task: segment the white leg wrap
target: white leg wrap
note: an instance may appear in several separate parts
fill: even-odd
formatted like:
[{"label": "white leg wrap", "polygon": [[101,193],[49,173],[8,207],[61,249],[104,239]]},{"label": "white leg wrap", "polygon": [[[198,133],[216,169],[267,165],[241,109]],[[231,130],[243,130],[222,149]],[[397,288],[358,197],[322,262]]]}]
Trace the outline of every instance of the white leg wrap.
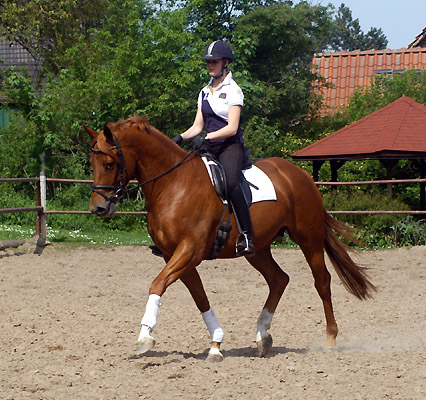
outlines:
[{"label": "white leg wrap", "polygon": [[145,313],[142,319],[141,324],[151,328],[151,332],[155,328],[157,321],[157,316],[159,309],[161,305],[161,297],[155,294],[150,294],[149,297],[146,307]]},{"label": "white leg wrap", "polygon": [[152,338],[151,334],[152,330],[151,328],[146,325],[142,325],[141,328],[140,335],[139,333],[138,341],[141,341],[146,338]]},{"label": "white leg wrap", "polygon": [[211,340],[213,342],[215,342],[222,343],[224,338],[224,333],[220,325],[212,308],[209,309],[209,310],[203,313],[202,314],[205,323],[210,334]]},{"label": "white leg wrap", "polygon": [[261,313],[257,321],[257,326],[258,336],[260,333],[261,337],[265,337],[267,333],[267,331],[270,327],[272,321],[273,315],[273,314],[269,312],[266,308],[264,308]]}]

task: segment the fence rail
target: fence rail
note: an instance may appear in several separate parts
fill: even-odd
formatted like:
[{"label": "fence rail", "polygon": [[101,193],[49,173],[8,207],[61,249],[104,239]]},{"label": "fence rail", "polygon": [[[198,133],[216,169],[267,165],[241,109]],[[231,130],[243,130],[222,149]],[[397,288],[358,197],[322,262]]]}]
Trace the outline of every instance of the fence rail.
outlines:
[{"label": "fence rail", "polygon": [[[46,240],[47,225],[46,224],[46,216],[50,214],[92,214],[87,210],[47,210],[46,203],[46,186],[47,182],[65,183],[73,183],[92,184],[94,180],[48,178],[41,173],[40,177],[28,178],[0,178],[0,183],[15,182],[34,182],[37,184],[36,191],[36,201],[37,205],[34,207],[24,207],[0,209],[0,214],[6,213],[29,212],[37,212],[36,225],[36,233],[41,240]],[[377,184],[426,184],[426,179],[402,179],[398,180],[355,181],[351,182],[316,182],[317,186],[357,186]],[[398,211],[378,210],[367,210],[363,211],[347,210],[341,211],[329,211],[330,214],[398,214],[419,215],[426,214],[426,210],[402,210]],[[114,214],[121,215],[146,215],[147,211],[118,211]],[[135,184],[138,182],[133,180],[128,183]]]},{"label": "fence rail", "polygon": [[364,181],[342,182],[337,181],[335,182],[329,182],[317,181],[316,183],[317,185],[340,186],[345,186],[349,185],[358,186],[374,184],[399,184],[404,183],[408,184],[413,183],[426,183],[426,179],[403,179],[395,180],[397,179],[393,180],[386,180]]}]

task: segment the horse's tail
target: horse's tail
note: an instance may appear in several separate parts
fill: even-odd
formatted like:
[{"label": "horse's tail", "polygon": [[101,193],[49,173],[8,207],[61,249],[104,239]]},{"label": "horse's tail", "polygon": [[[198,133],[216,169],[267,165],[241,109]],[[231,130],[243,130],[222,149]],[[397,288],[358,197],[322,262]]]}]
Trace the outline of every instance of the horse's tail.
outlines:
[{"label": "horse's tail", "polygon": [[336,233],[355,243],[359,242],[354,236],[354,229],[331,217],[324,208],[325,236],[325,249],[330,260],[336,272],[346,289],[352,294],[361,300],[364,300],[372,297],[372,292],[377,291],[376,287],[370,282],[364,268],[354,263],[347,251],[348,247],[339,239]]}]

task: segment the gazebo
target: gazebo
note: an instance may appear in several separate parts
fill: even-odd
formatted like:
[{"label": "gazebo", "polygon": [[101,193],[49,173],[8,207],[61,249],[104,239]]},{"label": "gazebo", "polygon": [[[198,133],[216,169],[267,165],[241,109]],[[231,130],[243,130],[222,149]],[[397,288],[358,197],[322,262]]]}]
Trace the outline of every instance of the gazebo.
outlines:
[{"label": "gazebo", "polygon": [[[291,155],[294,160],[313,160],[313,179],[318,182],[318,175],[321,165],[326,161],[330,161],[331,171],[331,181],[337,181],[339,168],[348,160],[371,159],[379,160],[387,170],[387,179],[392,179],[392,169],[400,159],[408,159],[419,164],[421,178],[424,179],[426,174],[426,106],[417,102],[405,95],[384,107],[361,119],[296,152]],[[425,184],[421,182],[420,200],[421,208],[425,210]],[[391,185],[388,185],[388,191],[391,196]]]}]

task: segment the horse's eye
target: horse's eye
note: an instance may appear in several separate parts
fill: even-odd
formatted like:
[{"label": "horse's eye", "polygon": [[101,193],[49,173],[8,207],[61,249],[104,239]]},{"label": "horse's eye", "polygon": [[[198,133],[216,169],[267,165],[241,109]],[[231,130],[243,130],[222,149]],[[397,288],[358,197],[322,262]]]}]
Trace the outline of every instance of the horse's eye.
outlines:
[{"label": "horse's eye", "polygon": [[114,167],[114,162],[110,162],[112,163],[106,163],[105,165],[105,169],[108,170],[112,170]]}]

